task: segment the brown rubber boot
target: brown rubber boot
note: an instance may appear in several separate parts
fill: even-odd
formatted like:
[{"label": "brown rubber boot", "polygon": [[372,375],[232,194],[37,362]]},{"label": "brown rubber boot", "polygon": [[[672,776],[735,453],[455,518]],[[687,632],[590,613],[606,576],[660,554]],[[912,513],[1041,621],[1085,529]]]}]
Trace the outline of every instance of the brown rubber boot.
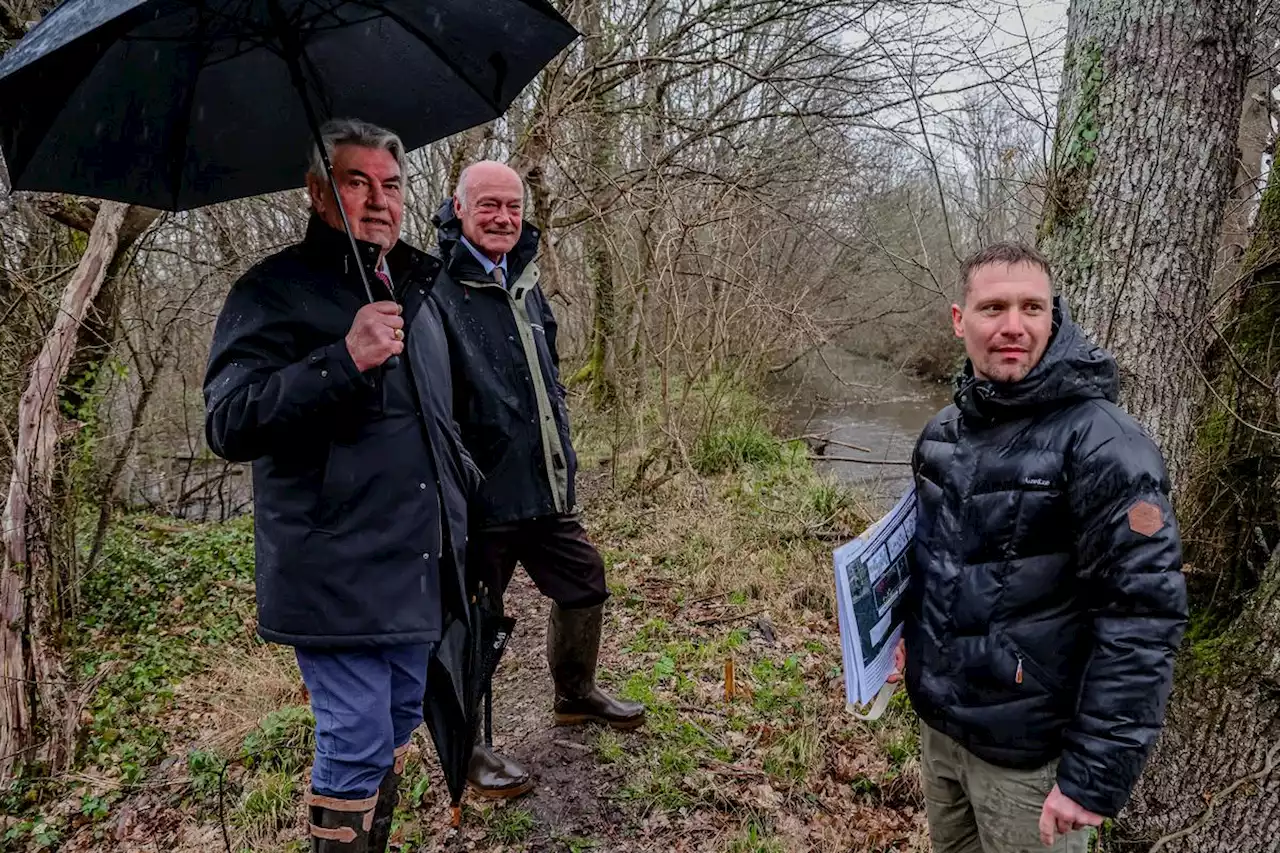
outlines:
[{"label": "brown rubber boot", "polygon": [[642,704],[618,699],[602,691],[595,682],[603,618],[604,603],[592,607],[564,610],[553,602],[547,636],[547,657],[555,685],[555,725],[566,726],[594,722],[624,730],[637,728],[645,722],[645,709]]},{"label": "brown rubber boot", "polygon": [[326,797],[308,791],[303,800],[309,807],[311,847],[311,853],[369,853],[369,838],[378,797],[376,796],[361,800],[349,800]]},{"label": "brown rubber boot", "polygon": [[468,784],[475,793],[483,797],[497,799],[516,798],[532,790],[534,783],[530,772],[513,760],[498,754],[479,737],[474,745],[468,769]]},{"label": "brown rubber boot", "polygon": [[403,776],[409,744],[407,743],[395,749],[395,760],[393,766],[386,774],[379,788],[368,845],[368,853],[387,853],[394,813],[399,801],[399,788]]}]

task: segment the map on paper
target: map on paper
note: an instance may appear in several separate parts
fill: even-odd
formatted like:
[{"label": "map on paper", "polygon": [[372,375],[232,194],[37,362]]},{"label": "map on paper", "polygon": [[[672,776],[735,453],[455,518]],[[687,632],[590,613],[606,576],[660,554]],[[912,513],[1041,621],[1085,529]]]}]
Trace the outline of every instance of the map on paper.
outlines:
[{"label": "map on paper", "polygon": [[898,605],[909,579],[907,556],[916,526],[915,491],[913,484],[889,512],[857,538],[837,548],[833,556],[845,676],[847,703],[865,705],[873,701],[894,668],[894,652],[902,632],[902,615]]}]

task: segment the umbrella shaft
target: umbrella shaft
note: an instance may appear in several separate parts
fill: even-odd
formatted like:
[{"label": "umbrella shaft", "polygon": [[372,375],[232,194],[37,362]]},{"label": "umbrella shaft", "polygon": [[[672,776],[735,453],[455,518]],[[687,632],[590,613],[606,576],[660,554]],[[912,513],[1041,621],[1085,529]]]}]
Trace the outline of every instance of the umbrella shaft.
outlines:
[{"label": "umbrella shaft", "polygon": [[486,744],[491,746],[493,742],[492,733],[492,684],[490,684],[485,694],[485,740]]},{"label": "umbrella shaft", "polygon": [[335,178],[316,114],[308,96],[301,66],[302,45],[279,4],[278,0],[269,0],[269,5],[293,84],[299,95],[341,218],[363,286],[370,302],[376,301],[357,247]]}]

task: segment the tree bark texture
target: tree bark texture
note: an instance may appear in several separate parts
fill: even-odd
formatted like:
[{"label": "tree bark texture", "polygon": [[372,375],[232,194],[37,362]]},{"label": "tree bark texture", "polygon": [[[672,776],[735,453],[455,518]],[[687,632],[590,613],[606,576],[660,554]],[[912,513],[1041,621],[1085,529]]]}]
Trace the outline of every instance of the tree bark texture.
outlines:
[{"label": "tree bark texture", "polygon": [[1073,0],[1070,7],[1060,110],[1040,238],[1074,314],[1093,339],[1116,355],[1121,369],[1123,403],[1162,447],[1178,494],[1191,447],[1193,413],[1204,388],[1198,372],[1208,339],[1205,328],[1215,251],[1234,168],[1241,99],[1250,55],[1254,0],[1214,0],[1197,4],[1169,0]]},{"label": "tree bark texture", "polygon": [[555,200],[548,176],[555,124],[550,118],[553,95],[559,82],[559,72],[545,72],[538,82],[537,98],[526,130],[509,163],[522,177],[528,187],[532,209],[532,221],[541,231],[539,267],[541,271],[540,287],[548,298],[558,295],[562,286],[557,233],[553,233]]},{"label": "tree bark texture", "polygon": [[1280,413],[1277,409],[1277,379],[1280,375],[1280,183],[1269,183],[1256,216],[1254,232],[1241,266],[1237,285],[1226,293],[1227,318],[1222,324],[1221,339],[1212,342],[1208,367],[1212,390],[1197,432],[1197,466],[1189,494],[1195,528],[1188,547],[1188,557],[1211,590],[1200,596],[1202,609],[1229,614],[1238,611],[1243,596],[1255,588],[1270,555],[1280,542]]},{"label": "tree bark texture", "polygon": [[1262,584],[1229,630],[1218,638],[1191,646],[1181,657],[1165,729],[1134,792],[1129,808],[1121,816],[1116,849],[1136,848],[1157,853],[1280,853],[1280,552],[1273,554]]},{"label": "tree bark texture", "polygon": [[[55,715],[63,706],[64,681],[51,640],[50,616],[55,604],[49,597],[49,557],[47,548],[51,490],[57,444],[62,425],[57,409],[58,390],[72,359],[79,330],[116,254],[120,232],[129,206],[113,202],[104,202],[96,217],[85,252],[66,287],[53,326],[31,368],[30,379],[19,405],[18,437],[2,524],[4,551],[0,577],[0,777],[7,775],[15,763],[33,750],[38,713]],[[57,766],[67,757],[56,754],[47,757]]]}]

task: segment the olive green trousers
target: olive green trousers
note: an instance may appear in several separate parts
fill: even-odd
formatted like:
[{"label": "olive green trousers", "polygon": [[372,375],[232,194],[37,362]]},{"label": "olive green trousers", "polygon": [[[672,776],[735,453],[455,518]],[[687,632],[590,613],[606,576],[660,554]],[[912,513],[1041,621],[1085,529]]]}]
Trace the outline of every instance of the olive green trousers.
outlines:
[{"label": "olive green trousers", "polygon": [[948,737],[921,723],[922,784],[933,851],[937,853],[1087,853],[1091,830],[1081,830],[1057,837],[1052,847],[1043,846],[1039,834],[1039,820],[1045,800],[1056,783],[1057,760],[1030,771],[1001,768],[979,759]]}]

